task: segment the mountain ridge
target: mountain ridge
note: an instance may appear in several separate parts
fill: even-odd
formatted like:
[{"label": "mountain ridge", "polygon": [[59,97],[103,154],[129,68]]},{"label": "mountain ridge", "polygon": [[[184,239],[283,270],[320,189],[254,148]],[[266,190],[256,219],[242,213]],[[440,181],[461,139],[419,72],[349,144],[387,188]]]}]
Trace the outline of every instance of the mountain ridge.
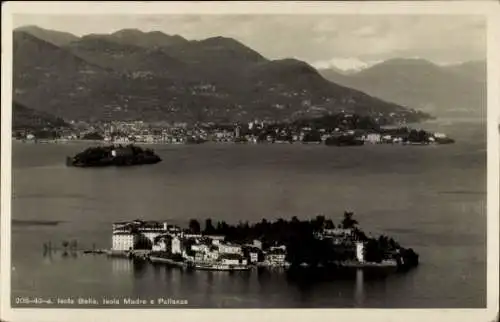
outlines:
[{"label": "mountain ridge", "polygon": [[[458,114],[465,115],[475,115],[479,113],[484,113],[486,101],[486,70],[485,61],[473,62],[468,62],[447,66],[441,66],[424,59],[391,59],[350,75],[344,75],[331,70],[319,70],[323,76],[331,81],[362,91],[370,95],[405,106],[425,111],[437,116],[446,117]],[[477,67],[484,66],[482,70]]]},{"label": "mountain ridge", "polygon": [[[236,121],[258,118],[287,119],[304,115],[323,114],[344,111],[386,118],[392,113],[403,119],[417,119],[429,116],[376,98],[354,89],[327,81],[317,70],[307,63],[295,59],[269,60],[256,51],[235,39],[221,36],[189,41],[160,48],[155,44],[121,42],[115,35],[126,35],[126,39],[134,39],[133,35],[143,35],[142,31],[121,30],[107,35],[85,35],[58,47],[41,39],[34,41],[14,31],[16,60],[14,73],[15,97],[39,109],[67,119],[157,119],[199,121],[225,120]],[[45,104],[37,104],[41,99]],[[44,86],[39,85],[41,79]]]}]

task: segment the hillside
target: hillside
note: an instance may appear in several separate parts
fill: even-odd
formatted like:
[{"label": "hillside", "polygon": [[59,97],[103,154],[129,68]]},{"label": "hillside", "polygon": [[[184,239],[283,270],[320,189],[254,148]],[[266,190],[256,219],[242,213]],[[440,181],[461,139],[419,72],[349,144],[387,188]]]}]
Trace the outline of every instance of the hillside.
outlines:
[{"label": "hillside", "polygon": [[486,99],[485,64],[475,62],[443,67],[434,64],[428,61],[419,59],[391,59],[351,75],[343,75],[331,70],[320,70],[321,74],[331,81],[360,90],[374,96],[405,106],[426,111],[439,117],[479,115],[485,111]]},{"label": "hillside", "polygon": [[73,41],[79,40],[77,36],[67,32],[63,32],[41,28],[37,26],[29,25],[31,26],[26,26],[15,29],[18,31],[21,31],[29,34],[35,37],[58,46],[63,46]]},{"label": "hillside", "polygon": [[179,36],[171,36],[157,32],[146,33],[136,30],[123,30],[107,35],[87,35],[58,46],[18,29],[14,34],[14,78],[15,98],[49,113],[69,119],[99,120],[108,119],[122,120],[131,119],[176,121],[244,121],[256,118],[285,119],[343,111],[350,111],[379,118],[394,118],[417,119],[425,116],[392,103],[385,102],[358,91],[327,81],[314,68],[303,62],[293,59],[270,61],[251,48],[232,38],[220,37],[189,41]]},{"label": "hillside", "polygon": [[41,112],[27,107],[15,101],[14,101],[12,105],[12,130],[22,130],[26,129],[31,130],[41,130],[45,128],[64,127],[69,127],[69,124],[63,120],[47,113]]}]

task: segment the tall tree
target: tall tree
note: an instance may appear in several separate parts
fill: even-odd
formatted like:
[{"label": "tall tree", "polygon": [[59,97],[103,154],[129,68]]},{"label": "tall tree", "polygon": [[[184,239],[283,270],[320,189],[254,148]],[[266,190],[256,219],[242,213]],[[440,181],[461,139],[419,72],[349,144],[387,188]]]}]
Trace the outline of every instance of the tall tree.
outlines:
[{"label": "tall tree", "polygon": [[192,233],[196,234],[201,232],[201,226],[199,222],[195,219],[191,219],[189,222],[189,229]]},{"label": "tall tree", "polygon": [[359,223],[354,219],[352,218],[354,214],[353,212],[346,212],[348,211],[344,212],[344,218],[342,221],[342,228],[347,229],[353,228]]},{"label": "tall tree", "polygon": [[207,234],[212,234],[214,231],[215,230],[213,224],[212,225],[212,221],[209,217],[205,222],[205,228],[204,233]]}]

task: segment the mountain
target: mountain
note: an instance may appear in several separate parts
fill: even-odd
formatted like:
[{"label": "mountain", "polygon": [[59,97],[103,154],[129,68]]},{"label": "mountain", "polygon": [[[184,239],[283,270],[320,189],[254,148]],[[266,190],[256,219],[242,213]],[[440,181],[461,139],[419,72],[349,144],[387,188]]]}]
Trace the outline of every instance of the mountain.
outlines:
[{"label": "mountain", "polygon": [[178,121],[245,121],[256,118],[285,119],[343,111],[373,116],[380,119],[396,118],[419,119],[427,115],[378,99],[359,91],[327,81],[311,66],[296,59],[270,60],[235,39],[220,37],[189,41],[179,36],[170,36],[157,32],[144,33],[140,31],[128,29],[105,35],[95,34],[83,36],[59,46],[20,30],[14,31],[14,98],[47,113],[74,120],[126,120],[130,119]]},{"label": "mountain", "polygon": [[163,33],[159,31],[143,32],[137,29],[124,29],[118,31],[111,34],[110,37],[114,38],[115,40],[124,44],[130,44],[139,46],[147,48],[153,48],[155,47],[160,48],[184,44],[188,43],[188,40],[178,35],[168,35]]},{"label": "mountain", "polygon": [[73,55],[102,68],[124,73],[145,72],[154,73],[158,75],[169,75],[173,77],[178,76],[177,72],[180,72],[184,66],[183,62],[170,56],[165,52],[153,46],[149,48],[147,47],[115,41],[114,36],[92,35],[87,35],[62,47]]},{"label": "mountain", "polygon": [[370,95],[408,107],[428,112],[439,117],[478,115],[485,111],[486,101],[485,64],[475,62],[443,67],[422,59],[391,59],[350,75],[344,75],[331,70],[320,70],[321,74],[329,80],[365,92]]},{"label": "mountain", "polygon": [[482,83],[486,83],[487,79],[487,64],[485,60],[479,60],[477,61],[470,61],[458,64],[451,65],[445,66],[445,69],[452,72],[460,75],[460,77],[466,77]]},{"label": "mountain", "polygon": [[82,117],[88,114],[86,107],[93,96],[98,95],[110,72],[81,58],[62,48],[33,36],[23,31],[14,31],[13,40],[13,91],[14,99],[22,102],[28,106],[33,106],[45,112],[62,117]]},{"label": "mountain", "polygon": [[58,46],[63,46],[73,41],[79,40],[77,36],[67,32],[63,32],[41,28],[37,26],[29,25],[31,26],[25,26],[15,29],[18,31],[22,31],[26,33],[30,34],[35,37]]},{"label": "mountain", "polygon": [[14,101],[12,105],[12,126],[13,130],[25,129],[34,130],[41,130],[45,128],[64,127],[69,127],[69,124],[60,118],[54,116],[47,113],[41,112],[27,107],[15,101]]}]

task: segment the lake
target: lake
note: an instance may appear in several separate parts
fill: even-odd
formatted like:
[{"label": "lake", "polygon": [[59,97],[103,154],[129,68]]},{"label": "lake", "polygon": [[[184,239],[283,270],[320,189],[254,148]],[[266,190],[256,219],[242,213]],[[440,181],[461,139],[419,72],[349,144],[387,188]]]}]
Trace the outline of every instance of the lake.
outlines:
[{"label": "lake", "polygon": [[[55,144],[26,144],[13,142],[13,189],[12,218],[16,220],[36,220],[61,221],[56,225],[12,225],[12,296],[47,297],[112,297],[186,299],[189,307],[282,308],[304,307],[431,308],[486,307],[486,137],[484,124],[470,122],[452,123],[426,123],[423,128],[444,131],[457,140],[454,145],[432,146],[370,145],[343,148],[320,145],[244,145],[222,144],[182,145],[152,145],[163,160],[160,164],[126,168],[81,169],[65,167],[65,157],[83,150],[87,145],[81,143]],[[363,230],[370,233],[391,235],[405,247],[413,247],[420,255],[420,266],[406,274],[373,279],[363,277],[297,280],[282,272],[257,273],[195,272],[188,273],[166,267],[102,256],[81,254],[64,256],[60,253],[43,254],[43,243],[51,241],[52,245],[60,246],[63,240],[77,240],[80,248],[111,248],[111,222],[134,219],[164,220],[185,225],[190,218],[220,220],[232,223],[296,217],[303,219],[322,214],[339,223],[345,210],[353,211]]]}]

